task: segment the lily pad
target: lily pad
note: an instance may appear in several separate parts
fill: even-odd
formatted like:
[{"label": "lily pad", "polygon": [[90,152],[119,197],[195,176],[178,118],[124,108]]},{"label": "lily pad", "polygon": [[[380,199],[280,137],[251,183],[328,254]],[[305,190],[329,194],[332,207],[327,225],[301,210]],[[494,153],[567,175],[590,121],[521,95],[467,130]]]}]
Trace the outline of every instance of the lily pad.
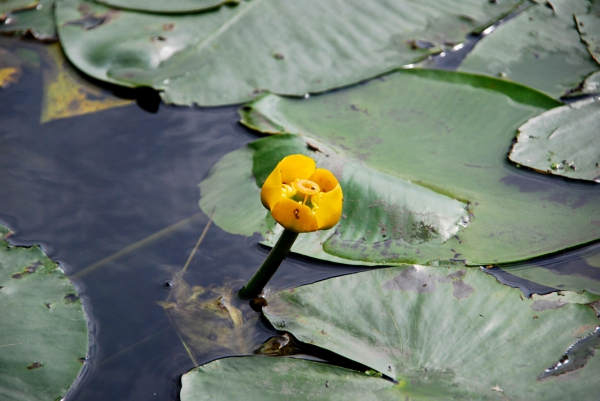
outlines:
[{"label": "lily pad", "polygon": [[588,305],[600,297],[585,293],[580,294],[569,292],[523,299],[519,290],[499,285],[494,278],[475,269],[468,269],[413,266],[406,268],[386,268],[333,279],[267,296],[268,306],[263,309],[266,316],[277,329],[290,331],[298,340],[324,348],[363,364],[399,381],[400,399],[487,399],[506,398],[511,400],[542,399],[552,400],[575,399],[593,400],[599,383],[600,358],[592,358],[557,372],[552,370],[571,345],[593,332],[598,323],[594,309]]},{"label": "lily pad", "polygon": [[239,357],[219,360],[196,368],[182,376],[182,389],[180,395],[181,401],[193,401],[206,399],[227,401],[250,400],[278,401],[282,399],[303,401],[308,400],[331,400],[335,399],[354,400],[397,400],[401,392],[395,391],[393,383],[366,374],[325,364],[298,359],[265,357]]},{"label": "lily pad", "polygon": [[238,4],[240,0],[172,0],[168,1],[158,0],[95,0],[98,2],[111,7],[147,12],[167,14],[170,13],[178,13],[199,12],[218,7],[224,4]]},{"label": "lily pad", "polygon": [[234,7],[223,7],[210,12],[192,14],[164,15],[118,10],[85,0],[59,0],[56,7],[56,18],[60,39],[68,58],[75,66],[94,78],[125,86],[149,86],[160,91],[165,102],[187,105],[196,104],[204,106],[238,103],[250,100],[263,90],[289,95],[300,95],[324,91],[364,80],[439,51],[464,39],[464,35],[482,25],[488,25],[520,4],[522,0],[509,0],[496,3],[483,0],[426,0],[418,2],[389,0],[370,2],[367,8],[364,1],[326,2],[314,0],[277,0],[243,1]]},{"label": "lily pad", "polygon": [[600,138],[598,134],[598,127],[600,123],[600,100],[596,98],[591,98],[550,110],[530,120],[519,128],[519,133],[509,155],[510,160],[541,172],[600,183]]},{"label": "lily pad", "polygon": [[39,4],[33,8],[11,13],[10,17],[0,24],[0,32],[5,33],[13,33],[17,35],[24,35],[29,33],[35,38],[39,40],[50,41],[57,40],[56,28],[54,21],[54,0],[39,0]]},{"label": "lily pad", "polygon": [[578,86],[585,76],[599,68],[581,41],[572,14],[585,13],[590,5],[588,0],[554,0],[550,2],[540,2],[498,27],[490,34],[482,39],[467,56],[461,64],[458,70],[484,73],[521,83],[543,91],[555,97],[559,97],[569,90]]},{"label": "lily pad", "polygon": [[21,10],[35,8],[38,4],[40,0],[5,0],[0,3],[0,21],[6,17],[7,13]]},{"label": "lily pad", "polygon": [[[3,238],[0,242],[0,320],[2,324],[0,331],[0,398],[15,400],[51,400],[60,399],[77,377],[87,354],[88,339],[87,324],[82,306],[75,289],[57,265],[45,256],[38,246],[28,248],[11,246]],[[7,235],[5,230],[3,236]]]},{"label": "lily pad", "polygon": [[[348,165],[362,166],[429,189],[437,196],[443,195],[468,205],[469,223],[446,241],[415,243],[396,238],[384,238],[379,222],[383,215],[371,215],[369,207],[375,198],[363,201],[362,209],[369,225],[355,225],[347,213],[353,203],[345,202],[344,213],[349,217],[329,231],[299,236],[302,243],[292,250],[321,259],[320,248],[330,255],[355,262],[391,264],[412,263],[451,263],[490,264],[523,260],[594,240],[600,237],[597,213],[600,207],[600,193],[589,186],[566,187],[521,170],[510,164],[506,158],[507,146],[514,137],[516,129],[526,120],[560,103],[536,91],[517,84],[482,76],[444,71],[404,70],[353,88],[307,99],[292,99],[269,95],[242,108],[242,123],[261,132],[297,134],[306,142],[294,148],[293,153],[304,153],[317,158],[335,160],[338,156]],[[209,215],[216,205],[214,221],[226,231],[247,235],[257,231],[270,241],[276,238],[268,233],[274,224],[260,204],[257,186],[250,174],[253,149],[249,148],[236,155],[231,154],[214,168],[210,177],[201,184],[201,208]],[[370,232],[373,240],[352,231],[359,229]],[[274,167],[277,157],[286,155],[272,151],[278,156],[267,160]],[[334,174],[341,173],[342,186],[344,179],[342,170],[331,168]]]},{"label": "lily pad", "polygon": [[577,28],[580,34],[582,41],[587,44],[588,50],[596,62],[600,64],[600,17],[596,8],[593,13],[581,14],[575,16],[575,20],[577,24]]}]

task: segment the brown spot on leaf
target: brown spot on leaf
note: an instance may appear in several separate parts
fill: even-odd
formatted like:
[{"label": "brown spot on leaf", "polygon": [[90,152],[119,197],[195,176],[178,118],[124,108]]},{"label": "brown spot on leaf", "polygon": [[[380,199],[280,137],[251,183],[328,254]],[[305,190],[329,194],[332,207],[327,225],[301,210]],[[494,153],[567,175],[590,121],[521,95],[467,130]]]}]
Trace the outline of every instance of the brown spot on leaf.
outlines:
[{"label": "brown spot on leaf", "polygon": [[33,362],[33,363],[25,368],[28,370],[32,370],[40,368],[44,366],[44,365],[38,362]]},{"label": "brown spot on leaf", "polygon": [[174,23],[165,23],[164,25],[163,23],[162,29],[165,31],[172,31],[174,28]]}]

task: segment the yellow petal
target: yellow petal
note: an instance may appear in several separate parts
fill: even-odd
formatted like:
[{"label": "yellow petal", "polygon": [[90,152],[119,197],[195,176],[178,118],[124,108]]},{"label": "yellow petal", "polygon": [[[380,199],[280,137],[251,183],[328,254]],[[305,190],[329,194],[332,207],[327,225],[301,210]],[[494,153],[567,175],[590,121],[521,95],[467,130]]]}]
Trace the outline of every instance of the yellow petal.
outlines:
[{"label": "yellow petal", "polygon": [[292,231],[300,233],[307,232],[318,231],[318,226],[317,221],[310,208],[306,206],[287,198],[281,198],[281,200],[275,204],[272,210],[272,215],[275,220],[285,228]]},{"label": "yellow petal", "polygon": [[339,183],[333,190],[313,196],[312,202],[318,206],[315,212],[315,216],[317,221],[319,230],[332,228],[339,220],[342,214],[343,198],[343,193]]},{"label": "yellow petal", "polygon": [[272,210],[276,203],[282,199],[282,186],[281,173],[279,168],[275,168],[267,178],[262,187],[261,192],[261,201],[264,207],[270,210]]},{"label": "yellow petal", "polygon": [[336,178],[329,170],[319,168],[310,176],[309,180],[314,182],[318,184],[322,192],[328,192],[334,189],[339,184]]},{"label": "yellow petal", "polygon": [[281,176],[282,182],[288,184],[297,179],[307,179],[315,172],[316,164],[312,158],[301,154],[296,154],[288,156],[281,160],[277,167],[281,172]]}]

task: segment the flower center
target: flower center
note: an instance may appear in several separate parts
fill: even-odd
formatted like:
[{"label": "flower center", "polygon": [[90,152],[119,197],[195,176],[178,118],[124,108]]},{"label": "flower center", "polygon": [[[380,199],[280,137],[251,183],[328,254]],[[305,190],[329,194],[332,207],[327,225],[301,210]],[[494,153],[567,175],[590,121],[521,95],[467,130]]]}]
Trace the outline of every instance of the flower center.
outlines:
[{"label": "flower center", "polygon": [[310,196],[318,194],[320,192],[320,188],[318,184],[309,180],[305,180],[304,179],[300,180],[297,180],[295,184],[298,191],[302,194],[306,195],[310,195]]}]

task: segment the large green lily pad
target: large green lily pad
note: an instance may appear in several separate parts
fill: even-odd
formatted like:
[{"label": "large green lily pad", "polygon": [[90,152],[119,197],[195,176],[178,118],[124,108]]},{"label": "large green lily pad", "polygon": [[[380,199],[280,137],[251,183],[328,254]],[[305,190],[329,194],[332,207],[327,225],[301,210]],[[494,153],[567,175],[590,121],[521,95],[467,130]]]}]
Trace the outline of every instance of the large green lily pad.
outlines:
[{"label": "large green lily pad", "polygon": [[250,100],[263,90],[289,95],[300,95],[328,90],[373,77],[462,41],[467,33],[500,17],[520,4],[522,0],[510,0],[494,3],[484,0],[434,0],[412,1],[380,0],[367,4],[360,0],[339,2],[311,0],[263,0],[243,1],[235,7],[224,7],[205,13],[177,15],[162,15],[112,9],[94,2],[82,0],[59,0],[56,7],[56,18],[61,42],[68,57],[76,67],[94,78],[125,86],[149,86],[161,91],[165,102],[179,104],[218,105],[238,103]]},{"label": "large green lily pad", "polygon": [[54,400],[62,398],[77,377],[87,354],[88,336],[85,315],[75,289],[57,265],[45,256],[38,246],[28,248],[11,246],[4,239],[0,239],[0,320],[2,324],[0,331],[0,398],[6,400]]},{"label": "large green lily pad", "polygon": [[598,69],[598,64],[594,62],[584,43],[582,43],[573,18],[573,14],[585,13],[591,3],[587,0],[553,0],[549,2],[541,2],[496,28],[490,35],[482,39],[467,56],[458,68],[463,71],[479,72],[502,77],[536,88],[556,97],[562,96],[569,90],[575,87],[590,73]]},{"label": "large green lily pad", "polygon": [[[246,106],[241,110],[243,123],[262,132],[297,134],[306,142],[286,151],[307,154],[321,160],[342,160],[345,165],[361,166],[366,171],[376,170],[383,174],[429,188],[435,196],[442,195],[468,204],[469,219],[465,227],[459,228],[455,235],[437,242],[410,243],[406,237],[384,238],[386,210],[376,203],[379,195],[363,200],[356,210],[355,217],[366,219],[360,224],[350,219],[353,203],[348,199],[344,206],[345,219],[333,230],[299,236],[301,243],[292,250],[313,257],[328,259],[321,250],[334,257],[361,263],[454,263],[487,264],[523,260],[600,238],[597,215],[600,205],[600,193],[589,186],[568,187],[526,175],[507,161],[506,155],[517,128],[528,119],[560,103],[538,92],[517,84],[482,76],[442,71],[404,70],[353,88],[307,99],[292,99],[269,95]],[[201,185],[201,208],[209,215],[215,208],[214,221],[226,231],[247,235],[258,231],[271,243],[277,236],[269,233],[274,223],[260,204],[256,182],[251,175],[253,147],[226,156]],[[283,153],[276,150],[276,139],[271,142],[273,154],[266,161],[273,168]],[[332,169],[344,183],[345,170]],[[367,180],[362,182],[364,191],[372,184]],[[354,188],[342,188],[351,196]]]},{"label": "large green lily pad", "polygon": [[600,183],[600,137],[597,130],[600,125],[600,101],[595,97],[550,110],[531,119],[519,128],[519,133],[508,157],[515,162],[542,172],[571,178],[591,181]]},{"label": "large green lily pad", "polygon": [[[264,313],[277,329],[288,331],[301,341],[327,349],[377,370],[404,384],[401,399],[496,399],[524,400],[537,399],[557,400],[572,399],[593,400],[600,381],[600,359],[570,360],[573,365],[553,368],[573,343],[591,333],[598,324],[594,309],[587,304],[595,301],[600,297],[585,293],[567,292],[524,299],[519,290],[499,285],[494,278],[475,269],[412,266],[407,268],[386,268],[332,279],[268,296]],[[560,378],[552,373],[567,374]]]},{"label": "large green lily pad", "polygon": [[130,10],[158,13],[178,13],[197,12],[215,8],[223,4],[238,4],[240,0],[172,0],[168,1],[158,0],[95,0],[98,2],[112,7]]},{"label": "large green lily pad", "polygon": [[0,25],[0,32],[7,33],[14,33],[18,35],[23,35],[29,32],[35,38],[39,40],[44,40],[48,41],[57,39],[56,30],[54,22],[54,11],[53,13],[54,0],[40,0],[36,7],[12,13],[9,19],[4,23]]}]

